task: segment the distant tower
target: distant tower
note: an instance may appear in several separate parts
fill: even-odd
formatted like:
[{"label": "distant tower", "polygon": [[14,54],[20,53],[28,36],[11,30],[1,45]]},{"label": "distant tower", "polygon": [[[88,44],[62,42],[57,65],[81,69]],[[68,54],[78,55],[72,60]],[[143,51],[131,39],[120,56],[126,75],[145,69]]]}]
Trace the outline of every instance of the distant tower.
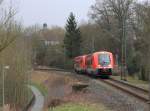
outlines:
[{"label": "distant tower", "polygon": [[47,29],[47,23],[44,23],[43,25],[43,29]]}]

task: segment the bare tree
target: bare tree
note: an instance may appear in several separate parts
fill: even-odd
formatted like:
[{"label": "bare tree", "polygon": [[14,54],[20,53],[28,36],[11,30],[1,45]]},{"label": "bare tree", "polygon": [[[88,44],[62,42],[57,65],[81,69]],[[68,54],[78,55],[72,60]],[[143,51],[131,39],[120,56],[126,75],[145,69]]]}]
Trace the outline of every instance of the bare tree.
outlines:
[{"label": "bare tree", "polygon": [[[114,39],[119,41],[121,45],[121,61],[122,71],[121,69],[122,74],[121,78],[122,79],[127,79],[125,78],[126,68],[126,38],[127,40],[126,35],[127,30],[126,30],[128,19],[130,18],[131,6],[133,2],[133,0],[104,0],[100,2],[100,0],[97,0],[95,6],[92,7],[92,8],[94,12],[92,17],[96,18],[96,22],[97,20],[100,25],[105,22],[105,28],[106,26],[109,33],[113,28],[116,28],[111,26],[112,24],[111,20],[112,20],[113,16],[117,21],[117,27],[118,25],[117,33],[118,33],[120,37],[116,39],[115,37]],[[124,78],[122,78],[123,77],[124,75]],[[103,20],[104,22],[102,22]],[[112,37],[114,37],[113,35]]]},{"label": "bare tree", "polygon": [[[0,52],[2,51],[10,45],[15,39],[18,35],[14,35],[11,33],[15,30],[13,29],[20,31],[20,27],[14,28],[15,26],[14,21],[15,23],[14,19],[14,15],[15,16],[17,12],[16,11],[13,7],[14,6],[10,6],[8,10],[5,10],[1,12],[1,16],[0,27]],[[3,1],[3,0],[1,0],[0,3],[1,6]]]},{"label": "bare tree", "polygon": [[[3,80],[5,79],[4,83],[3,84],[4,97],[5,97],[3,101],[6,104],[10,104],[11,106],[15,105],[17,109],[18,108],[23,108],[26,104],[27,103],[29,98],[28,99],[29,94],[28,93],[28,89],[26,86],[28,83],[28,75],[27,71],[29,71],[30,61],[29,55],[30,57],[27,38],[25,38],[25,36],[23,32],[23,29],[21,24],[15,20],[14,16],[15,16],[17,12],[12,5],[7,9],[4,9],[2,4],[3,0],[1,0],[0,3],[0,13],[0,78],[2,75],[2,70],[4,69],[4,65],[9,65],[10,67],[6,72],[5,70],[5,75]],[[0,86],[2,86],[2,84],[0,81]],[[0,95],[2,92],[2,90],[0,90]],[[5,82],[5,86],[4,84]]]}]

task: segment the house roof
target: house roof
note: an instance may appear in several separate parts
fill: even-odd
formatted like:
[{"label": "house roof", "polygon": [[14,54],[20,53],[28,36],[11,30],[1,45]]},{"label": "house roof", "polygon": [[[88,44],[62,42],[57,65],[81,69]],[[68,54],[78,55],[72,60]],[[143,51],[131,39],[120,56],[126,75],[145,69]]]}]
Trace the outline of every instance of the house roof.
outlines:
[{"label": "house roof", "polygon": [[43,29],[45,30],[41,30],[40,33],[41,37],[40,35],[41,39],[40,37],[41,40],[52,41],[59,41],[59,39],[58,35],[53,33],[49,30],[47,29]]}]

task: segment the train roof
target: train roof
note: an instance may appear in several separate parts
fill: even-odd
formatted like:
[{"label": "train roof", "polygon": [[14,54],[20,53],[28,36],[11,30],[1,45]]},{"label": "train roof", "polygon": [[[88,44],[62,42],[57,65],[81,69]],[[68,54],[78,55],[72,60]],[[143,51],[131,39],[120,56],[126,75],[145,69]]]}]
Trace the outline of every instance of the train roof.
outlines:
[{"label": "train roof", "polygon": [[111,52],[105,51],[98,51],[100,52],[95,52],[92,54],[99,54],[102,53],[100,54],[106,53],[113,54]]},{"label": "train roof", "polygon": [[93,54],[100,54],[104,53],[113,54],[111,52],[107,51],[97,51],[99,52],[90,53],[92,54],[82,55],[74,58],[77,59],[84,57],[89,56]]},{"label": "train roof", "polygon": [[96,52],[86,55],[89,56],[93,54],[100,54],[104,53],[113,54],[111,52],[105,51],[100,51]]},{"label": "train roof", "polygon": [[86,57],[88,55],[83,55],[75,57],[75,59],[82,58],[82,57]]}]

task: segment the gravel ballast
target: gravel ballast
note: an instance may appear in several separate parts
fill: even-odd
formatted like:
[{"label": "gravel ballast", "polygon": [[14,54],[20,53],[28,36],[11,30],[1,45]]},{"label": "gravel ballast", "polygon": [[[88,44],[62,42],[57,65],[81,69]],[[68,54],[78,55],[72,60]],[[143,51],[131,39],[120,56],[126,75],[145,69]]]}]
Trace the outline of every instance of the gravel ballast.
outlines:
[{"label": "gravel ballast", "polygon": [[107,106],[108,107],[115,111],[148,111],[148,105],[147,105],[141,101],[121,91],[111,87],[97,80],[92,80],[91,79],[90,84],[89,90],[92,91],[93,94],[95,94],[94,96],[92,95],[90,100],[95,100],[95,102],[101,102]]},{"label": "gravel ballast", "polygon": [[[134,97],[123,92],[104,83],[97,79],[88,77],[89,76],[79,75],[74,73],[66,72],[52,71],[53,72],[49,71],[50,72],[46,72],[50,75],[49,80],[50,84],[47,86],[50,88],[49,91],[51,93],[47,99],[49,100],[49,98],[56,96],[57,93],[57,97],[61,96],[61,98],[65,98],[65,100],[70,100],[75,99],[75,102],[84,102],[89,104],[93,104],[99,106],[102,104],[111,111],[149,111],[148,109],[148,105]],[[88,86],[83,92],[73,93],[71,91],[71,87],[68,86],[77,81],[78,82],[84,83],[89,85]],[[58,82],[52,82],[54,79],[52,78],[53,76],[54,75],[60,76]],[[64,83],[60,81],[59,80],[61,80],[64,78],[66,82]],[[73,82],[67,82],[71,80],[69,79],[74,80]],[[50,85],[53,85],[52,83],[55,83],[54,86],[53,87]],[[56,84],[57,83],[57,89],[55,86]],[[59,85],[59,81],[60,83],[60,85]],[[59,90],[59,86],[60,86],[60,88]],[[56,91],[54,90],[55,88],[56,90]],[[68,99],[71,98],[73,99]]]}]

